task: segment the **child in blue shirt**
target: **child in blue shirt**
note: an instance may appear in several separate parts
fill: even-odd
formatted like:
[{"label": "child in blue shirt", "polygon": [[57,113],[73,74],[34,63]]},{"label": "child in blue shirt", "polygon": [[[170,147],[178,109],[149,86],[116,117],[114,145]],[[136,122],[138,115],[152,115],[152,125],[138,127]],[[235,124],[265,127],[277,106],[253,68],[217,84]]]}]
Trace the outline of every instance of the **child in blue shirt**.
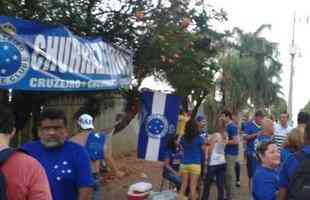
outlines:
[{"label": "child in blue shirt", "polygon": [[180,147],[177,143],[178,137],[178,135],[174,135],[168,140],[167,149],[164,162],[163,173],[163,177],[171,182],[176,186],[177,190],[179,190],[181,185],[181,178],[179,174],[179,169],[182,157],[183,157],[183,154]]}]

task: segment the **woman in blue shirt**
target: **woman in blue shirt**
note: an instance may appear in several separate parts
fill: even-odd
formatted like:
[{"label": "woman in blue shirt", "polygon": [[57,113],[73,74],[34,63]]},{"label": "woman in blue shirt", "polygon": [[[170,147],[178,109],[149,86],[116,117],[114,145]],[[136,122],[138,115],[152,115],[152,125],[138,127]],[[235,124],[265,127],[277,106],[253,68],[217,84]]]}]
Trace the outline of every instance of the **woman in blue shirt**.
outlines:
[{"label": "woman in blue shirt", "polygon": [[184,197],[188,184],[190,188],[190,199],[197,199],[197,185],[201,171],[201,153],[204,147],[204,139],[200,136],[199,131],[198,124],[197,126],[196,120],[192,119],[187,122],[185,129],[185,133],[180,142],[184,155],[181,161],[181,176],[182,182],[180,191],[180,195]]},{"label": "woman in blue shirt", "polygon": [[294,128],[289,134],[286,140],[283,145],[283,147],[281,150],[281,163],[284,163],[287,159],[289,156],[302,149],[302,147],[304,143],[304,128]]},{"label": "woman in blue shirt", "polygon": [[280,155],[277,146],[270,141],[269,142],[261,143],[256,150],[258,159],[261,164],[257,166],[254,176],[253,181],[253,194],[254,200],[277,200],[278,187],[279,177],[278,171],[278,167],[280,163]]}]

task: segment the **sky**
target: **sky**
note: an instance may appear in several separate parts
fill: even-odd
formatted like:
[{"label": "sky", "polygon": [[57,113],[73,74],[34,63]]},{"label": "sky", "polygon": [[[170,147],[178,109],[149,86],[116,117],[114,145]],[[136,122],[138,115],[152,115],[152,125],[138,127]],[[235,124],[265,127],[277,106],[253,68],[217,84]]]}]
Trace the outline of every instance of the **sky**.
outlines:
[{"label": "sky", "polygon": [[238,27],[247,32],[254,32],[261,24],[271,24],[272,26],[271,30],[265,30],[262,36],[266,37],[270,41],[279,43],[280,59],[282,65],[281,84],[283,88],[284,98],[288,101],[290,64],[290,57],[289,53],[292,39],[294,12],[296,12],[295,39],[295,43],[298,49],[298,54],[296,57],[294,64],[293,95],[293,119],[295,122],[298,111],[303,108],[310,99],[310,88],[308,91],[308,86],[310,86],[310,18],[309,19],[307,24],[307,17],[310,17],[310,12],[309,6],[310,2],[306,0],[287,1],[287,0],[236,0],[204,0],[209,4],[217,8],[223,8],[228,14],[228,21],[217,28],[223,29],[222,28],[231,30],[234,27]]},{"label": "sky", "polygon": [[[297,113],[303,108],[310,99],[310,90],[306,87],[310,85],[310,17],[308,24],[306,19],[310,15],[310,11],[309,7],[310,3],[305,0],[287,1],[289,0],[205,0],[206,3],[211,5],[218,9],[223,8],[228,14],[228,21],[214,28],[221,30],[232,30],[233,27],[238,27],[247,32],[254,32],[261,24],[271,24],[272,26],[271,30],[265,30],[262,35],[272,42],[276,42],[279,44],[280,60],[282,64],[281,84],[283,88],[284,98],[288,101],[290,64],[290,57],[289,53],[292,39],[293,21],[294,12],[296,12],[295,39],[295,43],[299,50],[294,63],[295,69],[293,84],[293,120],[296,122]],[[157,84],[158,89],[168,86]],[[150,79],[145,82],[154,82]]]}]

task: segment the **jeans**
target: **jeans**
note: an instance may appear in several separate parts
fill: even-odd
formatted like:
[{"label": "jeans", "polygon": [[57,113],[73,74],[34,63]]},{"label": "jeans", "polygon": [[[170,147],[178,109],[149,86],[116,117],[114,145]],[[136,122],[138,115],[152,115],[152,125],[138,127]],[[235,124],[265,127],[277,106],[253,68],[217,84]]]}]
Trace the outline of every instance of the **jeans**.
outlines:
[{"label": "jeans", "polygon": [[239,182],[240,180],[240,164],[238,160],[235,164],[235,169],[236,181]]},{"label": "jeans", "polygon": [[94,190],[92,196],[92,200],[101,200],[102,198],[102,190],[100,181],[100,177],[96,174],[93,174],[94,184],[93,188]]},{"label": "jeans", "polygon": [[169,170],[165,168],[164,167],[163,176],[164,178],[171,182],[176,186],[177,190],[179,190],[181,185],[181,177],[176,175],[172,172]]},{"label": "jeans", "polygon": [[217,199],[219,200],[223,200],[224,198],[224,183],[226,167],[226,164],[219,164],[221,165],[209,166],[208,165],[206,176],[204,180],[204,188],[203,193],[202,200],[208,200],[211,185],[214,179],[215,176],[216,178],[216,183],[218,192],[217,195]]},{"label": "jeans", "polygon": [[247,169],[247,173],[250,180],[252,178],[254,174],[253,167],[253,163],[254,161],[252,160],[256,158],[252,155],[250,154],[248,154],[246,155],[246,159],[247,165],[246,163]]},{"label": "jeans", "polygon": [[236,161],[237,161],[237,156],[230,155],[226,155],[226,160],[227,164],[225,176],[225,185],[226,195],[227,199],[234,199],[235,191],[234,177],[235,173],[234,169]]}]

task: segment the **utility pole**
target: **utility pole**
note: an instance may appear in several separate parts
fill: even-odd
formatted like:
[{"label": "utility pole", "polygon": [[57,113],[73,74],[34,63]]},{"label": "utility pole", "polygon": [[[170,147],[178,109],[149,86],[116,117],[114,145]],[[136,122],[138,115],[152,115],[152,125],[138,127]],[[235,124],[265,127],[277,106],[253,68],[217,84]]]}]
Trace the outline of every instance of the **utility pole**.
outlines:
[{"label": "utility pole", "polygon": [[291,119],[292,119],[292,112],[293,92],[293,84],[294,68],[294,64],[295,56],[297,52],[296,53],[295,40],[295,32],[296,14],[296,10],[294,13],[293,25],[292,36],[292,40],[290,50],[291,61],[290,70],[290,77],[289,88],[288,105],[288,113]]}]

